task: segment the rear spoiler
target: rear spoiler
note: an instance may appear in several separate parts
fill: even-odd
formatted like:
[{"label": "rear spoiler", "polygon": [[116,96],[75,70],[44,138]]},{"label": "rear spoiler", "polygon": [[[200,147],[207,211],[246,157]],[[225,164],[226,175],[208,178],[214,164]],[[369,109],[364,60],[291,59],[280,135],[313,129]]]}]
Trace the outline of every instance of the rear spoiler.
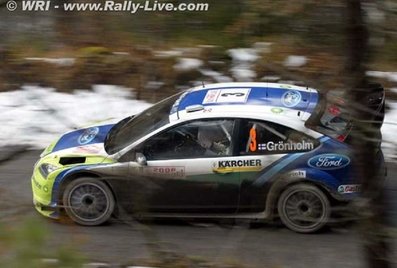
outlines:
[{"label": "rear spoiler", "polygon": [[[352,119],[348,107],[346,92],[336,91],[330,91],[326,93],[320,91],[318,103],[313,112],[307,120],[305,124],[307,127],[323,134],[335,138],[341,141],[345,141],[353,127]],[[380,128],[383,124],[385,111],[385,94],[384,89],[379,83],[369,83],[365,89],[365,94],[363,93],[360,103],[364,104],[367,108],[371,110],[373,116],[367,120],[374,122],[373,125]]]}]

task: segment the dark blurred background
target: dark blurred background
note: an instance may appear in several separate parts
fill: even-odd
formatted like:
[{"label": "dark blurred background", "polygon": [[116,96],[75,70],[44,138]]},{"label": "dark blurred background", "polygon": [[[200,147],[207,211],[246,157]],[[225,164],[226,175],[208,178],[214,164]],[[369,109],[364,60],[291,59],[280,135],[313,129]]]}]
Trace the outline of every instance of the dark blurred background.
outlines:
[{"label": "dark blurred background", "polygon": [[[122,85],[135,90],[139,99],[156,101],[178,90],[201,82],[248,81],[303,81],[314,86],[329,88],[344,87],[338,78],[342,72],[346,53],[346,1],[314,1],[205,0],[209,5],[209,11],[181,12],[146,12],[140,11],[135,14],[124,12],[65,12],[54,8],[44,12],[8,11],[5,6],[6,1],[2,0],[0,12],[0,91],[19,89],[24,84],[34,84],[68,92],[74,89],[90,89],[92,84],[105,84]],[[397,47],[396,22],[397,2],[390,0],[376,2],[364,1],[363,6],[370,32],[371,53],[368,70],[393,71],[397,69]],[[397,79],[388,79],[384,74],[382,83],[387,87],[395,86]],[[201,1],[191,1],[170,0],[175,4]],[[247,48],[242,51],[230,51],[236,48]],[[53,4],[64,2],[52,0]]]}]

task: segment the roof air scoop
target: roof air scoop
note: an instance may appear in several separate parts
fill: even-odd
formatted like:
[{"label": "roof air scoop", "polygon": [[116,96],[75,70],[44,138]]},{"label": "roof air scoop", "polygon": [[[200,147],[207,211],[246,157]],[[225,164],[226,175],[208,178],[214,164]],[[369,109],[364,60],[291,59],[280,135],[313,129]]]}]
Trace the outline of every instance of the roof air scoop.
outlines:
[{"label": "roof air scoop", "polygon": [[195,112],[199,111],[204,110],[204,106],[202,105],[191,105],[186,107],[186,112],[189,113]]}]

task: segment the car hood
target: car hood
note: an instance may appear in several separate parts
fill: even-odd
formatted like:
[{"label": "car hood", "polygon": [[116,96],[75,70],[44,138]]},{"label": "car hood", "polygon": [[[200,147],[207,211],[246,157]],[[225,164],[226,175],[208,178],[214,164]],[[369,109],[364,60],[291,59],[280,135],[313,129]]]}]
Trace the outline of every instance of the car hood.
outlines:
[{"label": "car hood", "polygon": [[51,153],[65,150],[65,152],[76,154],[106,154],[104,150],[103,144],[108,133],[114,124],[108,124],[106,125],[93,126],[86,128],[84,128],[69,132],[63,135],[49,146],[45,150],[41,155],[42,157]]}]

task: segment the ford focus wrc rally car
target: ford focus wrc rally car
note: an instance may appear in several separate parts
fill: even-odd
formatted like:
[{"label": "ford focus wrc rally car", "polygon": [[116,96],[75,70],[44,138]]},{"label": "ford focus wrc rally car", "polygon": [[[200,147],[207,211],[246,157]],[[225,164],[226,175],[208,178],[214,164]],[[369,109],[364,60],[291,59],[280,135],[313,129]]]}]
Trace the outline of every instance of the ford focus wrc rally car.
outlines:
[{"label": "ford focus wrc rally car", "polygon": [[240,218],[256,220],[264,220],[279,216],[284,225],[295,231],[305,233],[317,231],[327,223],[331,215],[332,207],[345,204],[359,192],[360,186],[353,176],[351,148],[343,142],[348,126],[348,121],[341,127],[342,118],[334,129],[331,121],[326,124],[329,131],[327,135],[306,127],[305,123],[313,114],[321,96],[315,89],[274,83],[222,83],[193,88],[170,97],[154,105],[137,115],[126,118],[116,124],[95,126],[67,133],[47,147],[35,165],[32,180],[33,198],[36,209],[45,216],[58,219],[64,212],[76,223],[84,225],[99,225],[109,220],[112,216],[121,211],[142,217]]}]

